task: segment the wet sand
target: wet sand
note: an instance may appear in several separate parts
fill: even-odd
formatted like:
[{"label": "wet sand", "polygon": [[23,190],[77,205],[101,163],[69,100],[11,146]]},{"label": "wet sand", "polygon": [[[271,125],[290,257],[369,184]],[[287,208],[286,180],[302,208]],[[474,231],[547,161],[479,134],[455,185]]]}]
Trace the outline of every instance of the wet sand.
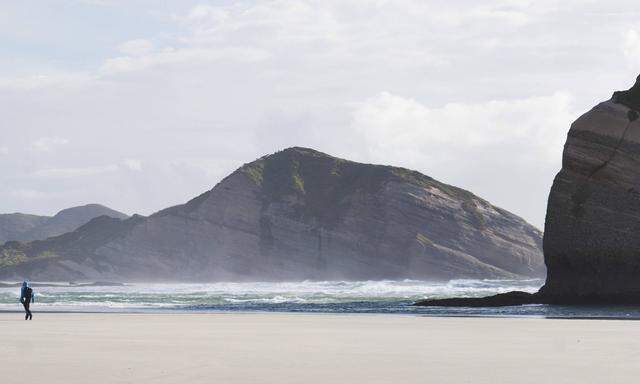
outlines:
[{"label": "wet sand", "polygon": [[7,384],[18,383],[64,384],[77,383],[422,383],[616,383],[635,382],[640,375],[640,322],[616,320],[562,320],[519,318],[457,318],[381,315],[269,314],[253,313],[185,314],[47,314],[34,312],[34,321],[24,321],[19,313],[0,313],[0,381]]}]

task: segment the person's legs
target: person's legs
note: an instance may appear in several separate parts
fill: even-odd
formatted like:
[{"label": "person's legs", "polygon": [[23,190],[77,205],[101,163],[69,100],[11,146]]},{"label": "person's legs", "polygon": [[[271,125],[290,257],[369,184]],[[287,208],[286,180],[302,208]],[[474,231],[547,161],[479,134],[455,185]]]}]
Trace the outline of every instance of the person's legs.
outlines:
[{"label": "person's legs", "polygon": [[32,314],[29,307],[30,307],[30,302],[26,301],[23,303],[25,310],[26,314],[25,315],[25,320],[29,319],[30,321],[32,318]]}]

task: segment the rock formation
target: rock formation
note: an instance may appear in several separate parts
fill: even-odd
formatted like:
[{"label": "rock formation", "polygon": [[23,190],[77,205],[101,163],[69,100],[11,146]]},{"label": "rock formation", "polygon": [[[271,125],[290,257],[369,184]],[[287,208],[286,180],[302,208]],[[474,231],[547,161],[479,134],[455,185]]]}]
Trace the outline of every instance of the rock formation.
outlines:
[{"label": "rock formation", "polygon": [[357,163],[336,158],[310,149],[291,148],[242,166],[209,191],[182,205],[165,209],[148,217],[136,216],[122,221],[105,217],[94,219],[77,230],[55,238],[27,243],[10,242],[0,249],[0,278],[20,278],[24,276],[41,280],[161,280],[180,281],[301,280],[305,279],[326,280],[492,278],[538,277],[544,275],[540,232],[520,218],[491,204],[467,191],[441,183],[417,172],[401,168]]},{"label": "rock formation", "polygon": [[638,119],[640,107],[640,78],[629,91],[615,92],[612,99],[601,103],[575,121],[570,129],[564,151],[562,169],[556,177],[549,198],[545,228],[544,244],[545,260],[548,267],[547,281],[540,293],[560,302],[587,302],[598,301],[617,302],[640,301],[640,123]]},{"label": "rock formation", "polygon": [[640,75],[631,89],[614,93],[611,99],[599,104],[576,120],[571,126],[563,153],[562,168],[555,179],[549,195],[543,244],[547,275],[546,283],[540,291],[533,295],[514,293],[478,299],[425,300],[418,305],[490,306],[533,303],[640,303],[640,119]]},{"label": "rock formation", "polygon": [[52,217],[24,214],[20,213],[4,214],[0,214],[0,244],[7,241],[24,241],[41,240],[75,230],[82,225],[87,223],[92,219],[104,215],[115,218],[124,219],[129,216],[99,204],[88,204],[62,210]]}]

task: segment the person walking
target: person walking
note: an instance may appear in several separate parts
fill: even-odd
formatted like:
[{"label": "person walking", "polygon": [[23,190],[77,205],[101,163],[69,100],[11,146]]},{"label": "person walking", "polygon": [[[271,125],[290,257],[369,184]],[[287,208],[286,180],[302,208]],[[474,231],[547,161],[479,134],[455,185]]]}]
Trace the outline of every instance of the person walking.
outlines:
[{"label": "person walking", "polygon": [[25,320],[32,320],[32,314],[30,310],[30,304],[34,302],[34,294],[32,289],[27,281],[23,281],[21,291],[20,301],[23,305],[25,310]]}]

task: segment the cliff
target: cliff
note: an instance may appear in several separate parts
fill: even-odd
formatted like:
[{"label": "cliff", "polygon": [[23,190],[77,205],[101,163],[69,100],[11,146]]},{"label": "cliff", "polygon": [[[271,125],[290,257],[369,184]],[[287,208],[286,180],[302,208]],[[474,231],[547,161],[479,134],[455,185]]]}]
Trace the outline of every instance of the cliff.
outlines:
[{"label": "cliff", "polygon": [[562,168],[556,177],[550,193],[545,228],[544,246],[545,260],[548,267],[547,281],[540,293],[562,302],[604,301],[609,302],[640,302],[640,208],[640,123],[637,111],[640,107],[640,80],[629,91],[615,92],[611,99],[598,105],[575,121],[570,129],[564,151]]},{"label": "cliff", "polygon": [[497,278],[544,275],[540,232],[520,218],[464,190],[441,183],[417,172],[401,168],[358,163],[336,158],[307,148],[290,148],[242,166],[209,191],[182,205],[165,209],[148,217],[135,216],[123,221],[100,217],[71,233],[41,241],[26,243],[8,243],[0,249],[0,277],[48,280],[79,280],[83,279],[200,281],[245,280],[323,280]]}]

